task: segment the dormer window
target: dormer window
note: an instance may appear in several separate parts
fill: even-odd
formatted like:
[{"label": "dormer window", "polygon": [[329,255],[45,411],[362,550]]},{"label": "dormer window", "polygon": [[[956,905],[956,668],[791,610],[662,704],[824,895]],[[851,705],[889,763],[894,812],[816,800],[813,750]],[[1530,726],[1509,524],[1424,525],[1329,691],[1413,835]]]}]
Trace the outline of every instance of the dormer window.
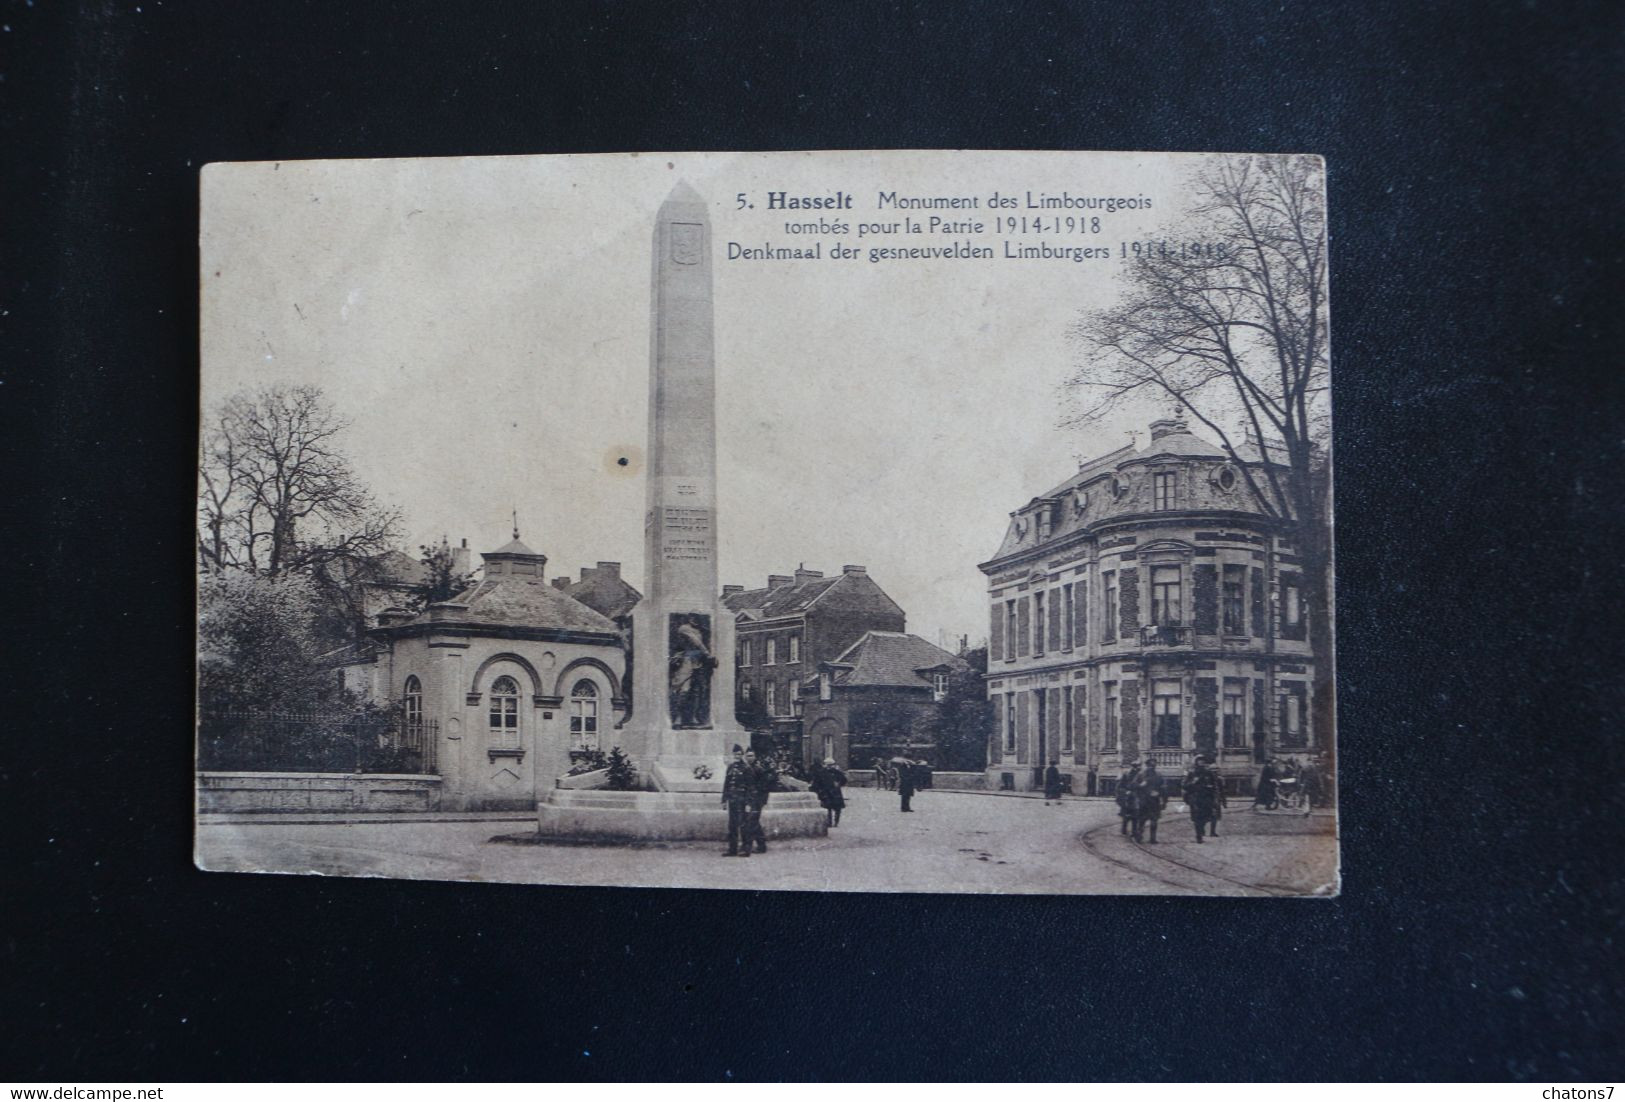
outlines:
[{"label": "dormer window", "polygon": [[1172,472],[1160,472],[1153,475],[1154,508],[1158,510],[1167,510],[1173,508],[1175,499],[1176,474]]},{"label": "dormer window", "polygon": [[940,702],[946,698],[948,684],[948,674],[943,671],[938,671],[931,674],[934,701]]}]

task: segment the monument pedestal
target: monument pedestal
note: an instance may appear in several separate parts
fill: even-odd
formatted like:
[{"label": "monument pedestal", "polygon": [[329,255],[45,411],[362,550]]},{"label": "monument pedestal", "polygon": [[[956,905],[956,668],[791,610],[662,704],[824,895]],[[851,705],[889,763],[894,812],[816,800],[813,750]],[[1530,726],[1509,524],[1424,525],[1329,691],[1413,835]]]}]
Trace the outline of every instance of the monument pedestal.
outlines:
[{"label": "monument pedestal", "polygon": [[[574,791],[555,789],[538,807],[538,831],[546,841],[613,844],[704,841],[726,843],[729,815],[716,792],[621,792],[602,790]],[[773,793],[761,816],[763,831],[769,841],[827,835],[826,813],[811,792]]]}]

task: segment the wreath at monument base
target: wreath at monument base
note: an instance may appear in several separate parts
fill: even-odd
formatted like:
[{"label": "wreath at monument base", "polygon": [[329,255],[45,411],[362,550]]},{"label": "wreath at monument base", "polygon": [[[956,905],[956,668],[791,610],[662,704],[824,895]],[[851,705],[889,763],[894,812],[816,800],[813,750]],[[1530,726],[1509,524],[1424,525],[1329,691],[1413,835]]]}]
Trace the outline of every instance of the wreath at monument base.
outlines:
[{"label": "wreath at monument base", "polygon": [[692,772],[695,779],[703,781],[713,778],[713,771],[704,763],[695,766]]}]

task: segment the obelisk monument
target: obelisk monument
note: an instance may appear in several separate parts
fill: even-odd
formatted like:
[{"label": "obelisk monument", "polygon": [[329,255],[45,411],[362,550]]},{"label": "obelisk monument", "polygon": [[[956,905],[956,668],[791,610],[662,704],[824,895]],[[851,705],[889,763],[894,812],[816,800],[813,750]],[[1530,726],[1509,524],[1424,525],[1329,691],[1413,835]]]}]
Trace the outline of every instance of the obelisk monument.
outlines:
[{"label": "obelisk monument", "polygon": [[633,708],[624,742],[656,787],[670,792],[718,789],[731,745],[747,738],[734,717],[734,634],[731,614],[721,605],[718,578],[718,507],[716,481],[715,374],[711,229],[706,203],[691,187],[680,181],[660,207],[653,234],[647,494],[644,596],[633,614]]}]

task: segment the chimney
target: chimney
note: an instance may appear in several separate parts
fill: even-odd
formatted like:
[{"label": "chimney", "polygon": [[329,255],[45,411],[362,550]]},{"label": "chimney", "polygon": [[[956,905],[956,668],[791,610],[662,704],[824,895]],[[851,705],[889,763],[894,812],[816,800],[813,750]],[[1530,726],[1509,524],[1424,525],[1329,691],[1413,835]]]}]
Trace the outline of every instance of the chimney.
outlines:
[{"label": "chimney", "polygon": [[842,573],[845,575],[850,575],[867,576],[866,566],[862,565],[847,564],[842,566]]},{"label": "chimney", "polygon": [[1188,433],[1188,424],[1181,418],[1173,417],[1150,422],[1151,440],[1155,441],[1165,436],[1178,433]]},{"label": "chimney", "polygon": [[722,594],[724,598],[743,592],[745,588],[741,585],[723,585]]},{"label": "chimney", "polygon": [[793,584],[794,579],[790,576],[778,575],[768,575],[767,588],[773,590]]},{"label": "chimney", "polygon": [[597,572],[605,575],[613,579],[619,580],[621,563],[613,561],[599,561],[597,564]]},{"label": "chimney", "polygon": [[570,579],[566,576],[561,575],[552,579],[550,584],[555,588],[564,591],[569,589],[571,585]]},{"label": "chimney", "polygon": [[824,574],[820,571],[808,570],[803,565],[799,565],[795,573],[795,584],[800,585],[808,581],[822,578]]},{"label": "chimney", "polygon": [[466,537],[461,540],[460,546],[452,550],[451,565],[453,574],[459,576],[465,576],[471,572],[471,555]]}]

